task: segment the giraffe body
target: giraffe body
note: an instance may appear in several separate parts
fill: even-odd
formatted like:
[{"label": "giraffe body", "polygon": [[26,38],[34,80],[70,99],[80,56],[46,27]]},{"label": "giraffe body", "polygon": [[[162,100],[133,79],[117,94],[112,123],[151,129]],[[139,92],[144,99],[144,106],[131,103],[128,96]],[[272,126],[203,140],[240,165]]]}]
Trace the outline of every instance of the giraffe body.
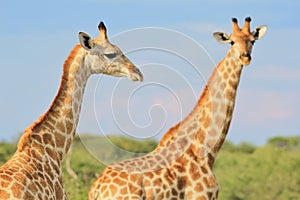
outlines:
[{"label": "giraffe body", "polygon": [[86,83],[90,75],[102,73],[114,76],[126,76],[132,81],[142,80],[142,75],[139,71],[123,54],[117,47],[109,43],[106,36],[106,29],[102,21],[98,27],[101,35],[95,39],[91,39],[88,34],[81,32],[79,34],[80,44],[76,45],[64,63],[63,73],[59,90],[52,104],[46,113],[43,115],[27,129],[19,141],[17,150],[10,160],[0,167],[0,199],[17,199],[36,200],[38,199],[56,200],[68,199],[63,187],[62,180],[62,162],[69,149],[76,131],[84,91]]},{"label": "giraffe body", "polygon": [[233,18],[233,32],[230,36],[224,33],[214,33],[215,38],[222,43],[233,43],[226,56],[215,68],[196,105],[190,114],[182,121],[170,129],[164,136],[154,151],[142,157],[127,160],[109,165],[98,178],[94,183],[89,192],[89,199],[108,200],[135,199],[155,200],[168,199],[205,200],[218,198],[219,186],[213,173],[213,165],[216,157],[226,137],[230,124],[234,108],[236,93],[240,78],[241,72],[244,66],[249,64],[251,60],[251,53],[253,42],[263,36],[266,30],[265,26],[258,27],[250,34],[250,18],[246,18],[244,27],[240,29],[237,24],[237,20]]}]

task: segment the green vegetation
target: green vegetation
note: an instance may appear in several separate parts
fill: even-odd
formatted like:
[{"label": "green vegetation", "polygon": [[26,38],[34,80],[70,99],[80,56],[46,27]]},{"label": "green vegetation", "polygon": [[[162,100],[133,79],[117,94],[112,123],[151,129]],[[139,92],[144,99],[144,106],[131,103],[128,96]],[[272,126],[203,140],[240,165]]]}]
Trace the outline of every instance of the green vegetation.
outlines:
[{"label": "green vegetation", "polygon": [[[247,143],[241,143],[236,145],[226,141],[216,161],[214,171],[221,188],[220,195],[220,200],[271,200],[275,199],[277,200],[300,199],[300,137],[277,137],[269,140],[267,144],[259,148]],[[85,135],[84,136],[76,137],[74,141],[71,153],[66,157],[70,156],[70,166],[77,176],[77,178],[72,177],[67,171],[66,161],[64,162],[63,171],[63,176],[64,184],[70,200],[80,200],[87,199],[88,190],[93,182],[105,167],[101,162],[89,153],[82,143],[88,141],[93,141],[93,144],[106,149],[104,152],[111,156],[117,154],[117,160],[122,159],[123,154],[118,154],[115,149],[110,149],[104,144],[98,142],[104,139],[97,136]],[[112,136],[109,139],[114,145],[131,152],[143,153],[151,151],[158,144],[152,140],[142,142],[122,137]],[[12,144],[0,143],[0,165],[9,159],[16,149],[16,145]]]},{"label": "green vegetation", "polygon": [[[104,138],[97,136],[85,134],[74,139],[71,154],[70,166],[77,175],[79,177],[76,179],[66,172],[66,162],[64,162],[63,171],[63,179],[64,183],[69,199],[76,200],[82,200],[87,199],[88,191],[92,184],[100,174],[106,166],[100,162],[104,160],[108,162],[109,158],[115,158],[112,160],[123,160],[129,158],[126,152],[133,152],[137,153],[137,154],[132,154],[132,156],[139,155],[138,153],[145,153],[152,151],[156,147],[157,143],[153,140],[139,141],[130,139],[125,137],[112,136],[108,137],[112,144],[113,144],[120,148],[115,149],[110,147],[107,143],[103,142]],[[106,156],[101,157],[100,161],[95,157],[98,155],[92,156],[96,153],[95,149],[101,149],[101,153],[105,152]],[[89,151],[86,149],[85,145],[88,145]],[[122,149],[127,151],[121,151]],[[88,152],[92,150],[92,153]]]},{"label": "green vegetation", "polygon": [[3,165],[13,154],[16,150],[17,149],[17,145],[15,144],[10,144],[2,142],[0,144],[0,165]]},{"label": "green vegetation", "polygon": [[266,200],[272,200],[276,199],[281,200],[295,199],[300,199],[300,137],[290,137],[286,138],[282,137],[277,137],[269,140],[265,146],[254,148],[255,147],[243,144],[235,146],[228,142],[226,144],[218,156],[214,170],[221,187],[220,199],[241,200],[255,200],[259,199]]}]

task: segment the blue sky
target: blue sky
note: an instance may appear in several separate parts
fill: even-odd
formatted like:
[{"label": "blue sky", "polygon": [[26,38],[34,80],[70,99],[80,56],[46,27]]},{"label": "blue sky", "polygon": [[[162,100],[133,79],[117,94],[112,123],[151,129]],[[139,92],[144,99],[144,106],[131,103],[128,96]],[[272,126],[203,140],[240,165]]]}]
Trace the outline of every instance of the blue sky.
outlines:
[{"label": "blue sky", "polygon": [[[300,41],[297,37],[300,35],[300,2],[291,0],[283,1],[260,1],[256,0],[247,2],[232,0],[222,2],[216,1],[148,1],[98,1],[94,0],[64,1],[11,1],[1,2],[0,15],[1,28],[0,37],[1,72],[0,85],[0,140],[14,140],[50,106],[59,86],[63,63],[69,53],[78,40],[77,35],[79,31],[85,31],[94,37],[98,35],[97,26],[101,19],[105,22],[109,36],[143,72],[145,77],[145,83],[131,83],[126,79],[97,76],[92,76],[87,86],[81,116],[78,127],[79,132],[124,134],[130,132],[136,137],[151,137],[160,138],[165,131],[185,116],[192,108],[200,94],[205,81],[199,76],[183,66],[188,64],[179,57],[170,55],[170,51],[166,53],[155,50],[132,51],[131,43],[137,45],[147,41],[156,47],[160,46],[160,36],[168,43],[168,47],[176,49],[183,54],[189,50],[185,42],[186,39],[202,48],[200,65],[206,65],[212,71],[213,65],[225,56],[228,46],[217,43],[212,36],[213,31],[231,31],[231,17],[237,17],[241,23],[245,17],[252,16],[252,26],[267,25],[268,31],[264,38],[256,43],[252,54],[253,62],[243,70],[242,78],[240,83],[233,120],[229,132],[228,139],[234,142],[246,141],[255,144],[264,144],[268,138],[280,135],[300,135],[300,108],[298,104],[300,97],[300,70],[298,62]],[[145,27],[156,27],[160,35],[150,34],[153,30]],[[161,36],[164,29],[170,32],[172,37]],[[128,93],[122,91],[125,86],[132,89]],[[132,123],[132,127],[124,127],[127,123]],[[193,59],[196,55],[184,55]],[[151,129],[150,123],[157,127]],[[126,35],[126,41],[120,39]]]}]

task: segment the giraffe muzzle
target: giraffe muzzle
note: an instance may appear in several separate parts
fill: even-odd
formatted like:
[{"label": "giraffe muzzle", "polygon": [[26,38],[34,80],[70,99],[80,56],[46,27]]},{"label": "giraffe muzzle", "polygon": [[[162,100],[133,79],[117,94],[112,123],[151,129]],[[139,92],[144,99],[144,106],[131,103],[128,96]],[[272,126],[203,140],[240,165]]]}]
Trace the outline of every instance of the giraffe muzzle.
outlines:
[{"label": "giraffe muzzle", "polygon": [[135,67],[131,70],[130,71],[127,76],[129,80],[134,81],[138,81],[142,82],[143,80],[143,76],[139,69]]},{"label": "giraffe muzzle", "polygon": [[240,56],[240,59],[244,67],[245,66],[246,66],[250,64],[251,60],[251,55],[250,54],[245,52],[246,53],[242,53]]}]

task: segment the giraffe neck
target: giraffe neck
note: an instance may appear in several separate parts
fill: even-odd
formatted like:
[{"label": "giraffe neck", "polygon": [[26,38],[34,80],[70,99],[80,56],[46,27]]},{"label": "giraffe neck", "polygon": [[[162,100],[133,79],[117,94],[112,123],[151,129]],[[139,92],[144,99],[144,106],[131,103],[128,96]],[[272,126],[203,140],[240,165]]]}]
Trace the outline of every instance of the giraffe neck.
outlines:
[{"label": "giraffe neck", "polygon": [[186,165],[192,159],[202,163],[208,164],[212,168],[214,160],[224,141],[228,131],[232,116],[235,101],[236,93],[242,69],[237,50],[231,47],[227,55],[217,66],[214,70],[197,103],[193,110],[185,119],[174,126],[165,134],[154,151],[144,157],[131,159],[131,161],[115,163],[109,166],[116,170],[134,173],[141,172],[152,172],[169,166],[178,167]]},{"label": "giraffe neck", "polygon": [[[237,90],[239,83],[241,74],[243,67],[239,59],[239,54],[237,50],[233,45],[229,50],[226,56],[218,65],[214,71],[208,82],[207,86],[207,90],[203,93],[203,99],[199,99],[200,115],[200,124],[199,131],[196,136],[196,139],[198,147],[202,148],[200,155],[201,157],[204,154],[208,154],[213,157],[212,160],[216,157],[224,142],[229,129],[233,114]],[[204,146],[200,147],[199,139]],[[206,105],[201,102],[206,102]]]},{"label": "giraffe neck", "polygon": [[55,160],[59,166],[70,147],[73,138],[75,134],[79,116],[85,86],[90,73],[88,69],[85,65],[85,52],[81,46],[77,45],[71,52],[64,64],[64,69],[59,90],[55,98],[47,112],[43,115],[27,129],[26,129],[24,134],[20,140],[18,146],[18,151],[32,153],[33,149],[38,149],[39,154],[47,157],[48,156]]},{"label": "giraffe neck", "polygon": [[208,154],[211,158],[209,159],[213,162],[224,141],[228,131],[232,117],[235,101],[236,93],[239,82],[242,69],[242,65],[239,60],[237,50],[231,47],[226,56],[217,66],[214,70],[196,105],[192,111],[184,120],[173,127],[166,133],[155,150],[156,153],[163,152],[168,152],[170,158],[172,157],[175,159],[183,153],[193,152],[197,159],[202,159],[207,157]]}]

